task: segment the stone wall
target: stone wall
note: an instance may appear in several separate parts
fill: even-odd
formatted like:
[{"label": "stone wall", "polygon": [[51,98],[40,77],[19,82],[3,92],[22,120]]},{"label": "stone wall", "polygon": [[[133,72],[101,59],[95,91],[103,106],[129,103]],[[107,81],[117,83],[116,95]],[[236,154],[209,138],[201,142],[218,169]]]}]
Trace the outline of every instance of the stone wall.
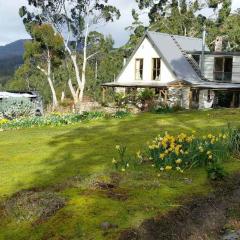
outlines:
[{"label": "stone wall", "polygon": [[175,106],[179,106],[185,109],[189,109],[190,107],[190,88],[188,87],[184,87],[180,88],[170,87],[168,91],[169,98],[168,101],[168,105],[171,107]]}]

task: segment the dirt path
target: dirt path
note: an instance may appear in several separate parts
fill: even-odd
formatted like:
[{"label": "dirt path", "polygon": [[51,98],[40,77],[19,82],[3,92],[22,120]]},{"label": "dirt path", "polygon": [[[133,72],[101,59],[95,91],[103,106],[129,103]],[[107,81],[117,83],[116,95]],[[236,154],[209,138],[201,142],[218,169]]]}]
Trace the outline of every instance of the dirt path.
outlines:
[{"label": "dirt path", "polygon": [[190,200],[180,208],[169,213],[143,222],[139,229],[131,229],[127,230],[120,235],[120,240],[197,240],[240,240],[240,174],[238,174],[233,177],[228,179],[226,182],[220,183],[214,185],[216,191],[203,198],[195,198]]}]

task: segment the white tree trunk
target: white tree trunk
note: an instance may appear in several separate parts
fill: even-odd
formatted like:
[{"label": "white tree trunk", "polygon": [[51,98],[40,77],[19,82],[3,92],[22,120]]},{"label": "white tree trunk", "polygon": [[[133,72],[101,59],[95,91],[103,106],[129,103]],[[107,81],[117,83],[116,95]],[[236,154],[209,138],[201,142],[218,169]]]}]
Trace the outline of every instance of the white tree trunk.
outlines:
[{"label": "white tree trunk", "polygon": [[74,87],[73,86],[71,78],[70,80],[69,78],[68,85],[73,98],[75,106],[78,102],[78,90],[75,91]]},{"label": "white tree trunk", "polygon": [[58,102],[56,92],[54,87],[53,82],[51,78],[51,59],[49,51],[48,50],[47,65],[47,71],[39,66],[37,66],[38,69],[46,75],[48,83],[49,84],[52,95],[52,100],[53,110],[55,110],[58,106]]},{"label": "white tree trunk", "polygon": [[87,22],[86,29],[84,42],[83,57],[82,74],[82,87],[80,88],[80,92],[79,99],[80,103],[82,103],[84,94],[86,79],[86,73],[87,59],[88,61],[87,54],[87,45],[89,30],[89,25]]}]

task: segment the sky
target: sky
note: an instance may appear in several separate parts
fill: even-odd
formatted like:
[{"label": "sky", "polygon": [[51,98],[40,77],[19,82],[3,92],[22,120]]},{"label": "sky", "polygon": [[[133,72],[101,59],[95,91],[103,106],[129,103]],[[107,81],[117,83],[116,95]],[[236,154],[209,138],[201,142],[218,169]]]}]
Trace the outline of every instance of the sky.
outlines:
[{"label": "sky", "polygon": [[[24,39],[29,38],[26,32],[23,24],[21,19],[18,14],[18,10],[22,5],[26,5],[27,0],[0,0],[0,46],[15,41],[19,39]],[[131,11],[136,5],[134,0],[110,0],[110,3],[114,4],[120,9],[121,13],[121,18],[113,23],[110,23],[100,27],[97,30],[106,34],[112,34],[116,46],[120,46],[124,44],[128,39],[129,33],[124,29],[128,26],[131,25],[132,21]],[[233,0],[233,9],[240,8],[240,0]],[[142,21],[147,22],[146,17],[143,16]]]}]

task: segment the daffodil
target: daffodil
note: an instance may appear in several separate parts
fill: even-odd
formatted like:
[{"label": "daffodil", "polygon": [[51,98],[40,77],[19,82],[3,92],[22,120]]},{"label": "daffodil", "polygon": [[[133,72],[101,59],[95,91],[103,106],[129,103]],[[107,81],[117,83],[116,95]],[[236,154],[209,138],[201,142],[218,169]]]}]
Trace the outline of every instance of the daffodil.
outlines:
[{"label": "daffodil", "polygon": [[160,159],[164,159],[165,155],[163,152],[161,155],[160,153]]},{"label": "daffodil", "polygon": [[182,159],[177,159],[176,162],[176,164],[181,164],[182,163]]},{"label": "daffodil", "polygon": [[117,145],[115,146],[116,150],[120,150],[120,145]]},{"label": "daffodil", "polygon": [[165,167],[165,170],[170,171],[168,170],[172,170],[172,166],[169,166],[169,165]]},{"label": "daffodil", "polygon": [[124,172],[127,170],[124,168],[122,168],[121,171]]}]

